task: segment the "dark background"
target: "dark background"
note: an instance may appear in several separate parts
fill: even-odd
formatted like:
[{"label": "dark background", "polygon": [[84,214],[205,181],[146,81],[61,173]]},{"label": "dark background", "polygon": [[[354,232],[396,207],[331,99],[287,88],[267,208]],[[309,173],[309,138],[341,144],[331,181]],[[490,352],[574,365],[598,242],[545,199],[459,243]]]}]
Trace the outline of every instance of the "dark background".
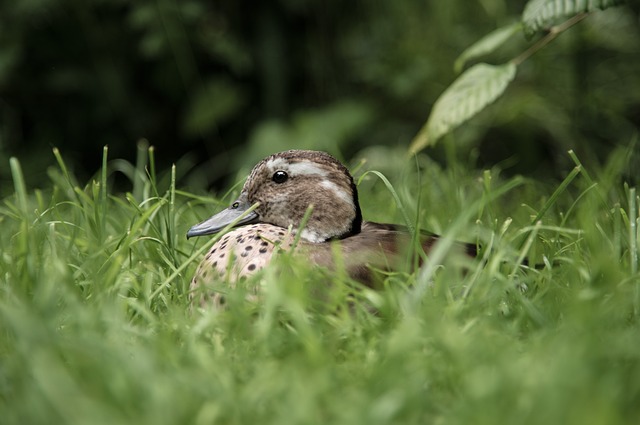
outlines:
[{"label": "dark background", "polygon": [[[182,185],[204,187],[218,184],[237,167],[248,164],[273,151],[302,147],[328,150],[346,160],[366,147],[377,145],[407,148],[442,91],[454,80],[453,61],[468,46],[493,29],[517,20],[526,2],[503,0],[392,1],[296,0],[239,1],[173,0],[0,0],[0,164],[1,194],[12,191],[8,157],[19,157],[30,185],[45,184],[47,167],[56,164],[50,148],[58,147],[81,180],[90,178],[100,167],[103,145],[109,145],[109,157],[135,161],[136,147],[142,138],[154,146],[159,170],[178,162]],[[635,142],[640,124],[640,27],[636,6],[622,6],[593,14],[520,66],[516,79],[501,99],[427,153],[438,160],[456,159],[476,168],[502,164],[507,172],[560,179],[571,165],[565,151],[575,149],[584,162],[602,163],[614,148]],[[520,34],[484,61],[502,64],[532,44]],[[630,167],[629,179],[637,178]]]}]

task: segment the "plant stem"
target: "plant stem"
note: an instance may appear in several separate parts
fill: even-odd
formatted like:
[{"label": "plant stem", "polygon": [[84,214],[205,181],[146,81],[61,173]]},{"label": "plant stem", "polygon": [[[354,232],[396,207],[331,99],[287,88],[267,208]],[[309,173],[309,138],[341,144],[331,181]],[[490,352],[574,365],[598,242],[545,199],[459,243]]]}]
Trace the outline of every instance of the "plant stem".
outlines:
[{"label": "plant stem", "polygon": [[546,35],[525,51],[515,58],[510,61],[517,66],[519,65],[552,41],[562,33],[581,21],[587,17],[589,13],[584,12],[576,15],[559,25],[551,27]]}]

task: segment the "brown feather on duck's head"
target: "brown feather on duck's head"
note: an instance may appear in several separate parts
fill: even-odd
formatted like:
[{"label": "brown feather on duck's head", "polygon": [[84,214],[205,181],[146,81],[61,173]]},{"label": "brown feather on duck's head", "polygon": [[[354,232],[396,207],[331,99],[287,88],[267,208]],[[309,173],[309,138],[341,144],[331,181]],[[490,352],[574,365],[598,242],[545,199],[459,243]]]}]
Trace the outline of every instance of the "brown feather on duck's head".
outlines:
[{"label": "brown feather on duck's head", "polygon": [[358,200],[357,188],[351,175],[344,165],[332,156],[324,152],[305,150],[291,150],[274,154],[262,160],[254,167],[245,183],[238,199],[228,208],[190,229],[186,236],[198,236],[216,233],[240,217],[253,205],[258,203],[257,208],[238,221],[237,225],[253,223],[266,223],[285,228],[291,226],[294,232],[300,227],[306,212],[311,206],[312,212],[300,236],[307,241],[316,243],[334,239],[339,239],[359,233],[361,229],[362,216]]}]

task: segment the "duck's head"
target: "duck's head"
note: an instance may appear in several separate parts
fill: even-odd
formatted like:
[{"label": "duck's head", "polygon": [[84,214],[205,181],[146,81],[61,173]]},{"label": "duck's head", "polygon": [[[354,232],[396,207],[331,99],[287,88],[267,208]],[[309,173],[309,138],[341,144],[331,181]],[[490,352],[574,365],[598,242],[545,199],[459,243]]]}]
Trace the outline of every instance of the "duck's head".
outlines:
[{"label": "duck's head", "polygon": [[239,218],[256,202],[260,205],[237,222],[237,226],[253,223],[265,223],[285,228],[291,226],[294,231],[299,228],[310,205],[312,212],[300,236],[310,242],[322,242],[346,237],[360,232],[362,217],[359,204],[356,186],[351,175],[344,165],[326,152],[303,150],[290,150],[274,154],[262,160],[254,167],[244,185],[240,195],[228,208],[188,230],[187,237],[207,235],[216,233]]}]

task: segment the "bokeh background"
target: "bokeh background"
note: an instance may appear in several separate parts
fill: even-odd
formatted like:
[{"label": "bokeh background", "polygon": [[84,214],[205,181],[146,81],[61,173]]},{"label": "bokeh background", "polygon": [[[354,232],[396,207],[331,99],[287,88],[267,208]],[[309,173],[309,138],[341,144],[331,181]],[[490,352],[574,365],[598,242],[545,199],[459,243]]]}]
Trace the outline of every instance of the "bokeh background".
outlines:
[{"label": "bokeh background", "polygon": [[[13,155],[20,159],[30,186],[47,182],[47,167],[56,163],[50,149],[57,146],[80,178],[90,178],[100,167],[103,145],[109,145],[109,157],[134,161],[139,141],[155,146],[158,169],[177,163],[181,185],[204,187],[220,186],[233,171],[274,151],[292,148],[325,149],[346,160],[369,148],[405,150],[425,121],[435,100],[456,77],[452,67],[456,57],[468,46],[493,29],[517,21],[526,1],[505,0],[390,1],[298,0],[221,0],[3,0],[0,4],[0,165],[0,183],[4,194],[12,188],[7,159]],[[574,148],[584,162],[603,162],[616,147],[634,145],[640,125],[640,30],[637,1],[594,14],[521,65],[515,81],[496,103],[426,153],[439,161],[456,160],[473,167],[499,166],[507,173],[549,177],[563,176],[572,164],[565,152]],[[519,35],[485,61],[500,64],[525,50],[532,42]],[[627,177],[636,179],[632,166]]]}]

